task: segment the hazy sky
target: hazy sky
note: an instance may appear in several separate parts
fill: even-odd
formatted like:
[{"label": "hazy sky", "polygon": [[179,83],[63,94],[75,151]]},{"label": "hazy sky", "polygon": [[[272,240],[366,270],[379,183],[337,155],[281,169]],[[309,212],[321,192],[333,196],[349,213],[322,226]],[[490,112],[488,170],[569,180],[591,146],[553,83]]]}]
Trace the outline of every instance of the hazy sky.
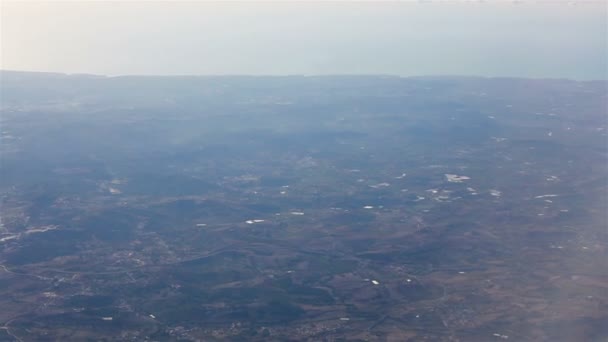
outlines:
[{"label": "hazy sky", "polygon": [[556,77],[583,79],[607,79],[607,2],[599,1],[592,4],[543,3],[525,1],[521,4],[510,3],[436,2],[431,3],[399,2],[178,2],[14,2],[1,0],[1,69],[118,75],[123,74],[378,74],[421,75],[454,74],[501,76]]}]

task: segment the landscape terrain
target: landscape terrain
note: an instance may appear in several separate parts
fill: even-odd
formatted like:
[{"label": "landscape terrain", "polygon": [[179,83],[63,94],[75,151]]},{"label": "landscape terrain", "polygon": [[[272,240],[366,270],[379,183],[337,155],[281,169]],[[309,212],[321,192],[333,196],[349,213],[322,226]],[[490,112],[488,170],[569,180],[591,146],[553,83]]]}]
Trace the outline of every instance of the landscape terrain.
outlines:
[{"label": "landscape terrain", "polygon": [[2,71],[1,75],[0,155],[0,341],[608,341],[608,155],[607,82],[542,79],[451,77],[333,76],[250,77],[244,76],[167,77],[114,77]]}]

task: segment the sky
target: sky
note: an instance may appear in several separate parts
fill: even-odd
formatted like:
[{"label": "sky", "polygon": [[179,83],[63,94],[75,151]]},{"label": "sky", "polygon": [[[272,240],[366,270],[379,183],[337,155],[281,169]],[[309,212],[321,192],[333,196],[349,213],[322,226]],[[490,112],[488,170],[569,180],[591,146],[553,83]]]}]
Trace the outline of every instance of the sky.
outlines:
[{"label": "sky", "polygon": [[152,2],[148,1],[114,2],[105,1],[37,2],[0,0],[1,21],[0,68],[10,70],[43,71],[113,75],[139,74],[148,75],[234,74],[261,75],[386,74],[406,76],[433,75],[463,75],[587,79],[608,79],[608,1],[569,2],[506,1],[362,2],[251,2]]}]

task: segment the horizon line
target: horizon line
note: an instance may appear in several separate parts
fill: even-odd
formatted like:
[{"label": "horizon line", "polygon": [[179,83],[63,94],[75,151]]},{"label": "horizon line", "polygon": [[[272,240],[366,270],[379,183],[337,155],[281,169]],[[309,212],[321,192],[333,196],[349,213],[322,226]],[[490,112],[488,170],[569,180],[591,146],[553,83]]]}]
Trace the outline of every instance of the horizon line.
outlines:
[{"label": "horizon line", "polygon": [[418,78],[469,78],[492,79],[515,79],[538,80],[562,80],[577,82],[608,82],[608,74],[605,78],[583,79],[579,79],[564,77],[533,77],[521,76],[493,75],[453,74],[429,74],[407,75],[380,73],[365,73],[307,74],[303,73],[299,74],[205,74],[118,74],[116,75],[79,72],[40,71],[5,69],[0,68],[0,73],[19,73],[46,74],[68,76],[86,76],[100,78],[151,77],[165,77],[169,78],[178,77],[182,78],[191,77],[254,77],[275,78],[288,77],[376,77],[413,79]]}]

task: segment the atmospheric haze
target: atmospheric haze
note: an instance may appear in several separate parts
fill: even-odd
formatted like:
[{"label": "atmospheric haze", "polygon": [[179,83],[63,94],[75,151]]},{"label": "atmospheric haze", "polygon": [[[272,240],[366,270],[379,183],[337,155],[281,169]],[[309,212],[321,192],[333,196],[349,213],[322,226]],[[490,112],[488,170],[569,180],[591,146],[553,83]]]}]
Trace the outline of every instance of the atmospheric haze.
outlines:
[{"label": "atmospheric haze", "polygon": [[91,2],[24,2],[2,1],[2,69],[114,75],[239,74],[257,75],[320,74],[467,75],[586,79],[605,79],[607,74],[607,14],[605,2],[557,2],[549,3],[527,2],[516,3],[454,2],[428,3],[402,2],[361,3],[347,2]]}]

